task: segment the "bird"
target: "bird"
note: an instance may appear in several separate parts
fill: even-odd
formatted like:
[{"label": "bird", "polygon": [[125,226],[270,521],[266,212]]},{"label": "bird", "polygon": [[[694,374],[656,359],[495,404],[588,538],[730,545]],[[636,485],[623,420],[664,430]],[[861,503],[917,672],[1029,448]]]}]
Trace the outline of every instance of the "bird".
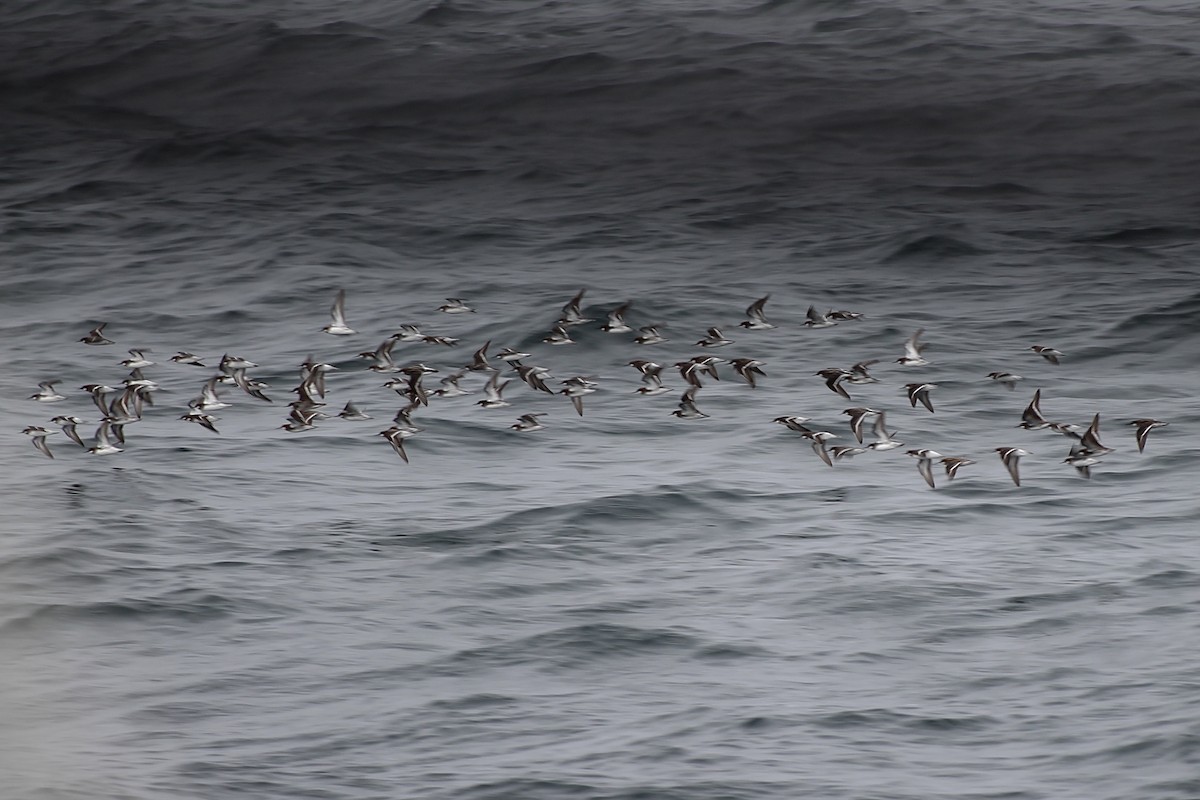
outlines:
[{"label": "bird", "polygon": [[518,351],[510,347],[506,347],[496,353],[496,357],[508,363],[516,363],[525,358],[529,358],[531,354]]},{"label": "bird", "polygon": [[538,418],[546,415],[545,411],[536,413],[528,413],[518,417],[517,422],[510,426],[510,428],[519,432],[530,432],[544,429],[545,426],[538,421]]},{"label": "bird", "polygon": [[700,374],[706,374],[719,381],[719,375],[715,366],[723,360],[715,357],[694,357],[688,361],[678,362],[674,365],[679,369],[681,377],[690,385],[696,388],[701,388],[702,384],[700,378]]},{"label": "bird", "polygon": [[877,416],[873,427],[876,437],[876,441],[866,445],[868,449],[879,451],[885,451],[901,447],[904,443],[893,438],[893,434],[889,432],[886,427],[886,412],[880,411]]},{"label": "bird", "polygon": [[[270,398],[262,391],[270,386],[267,384],[249,377],[244,369],[235,369],[229,377],[236,386],[254,398],[266,402],[271,402]],[[314,365],[315,368],[310,376],[306,376],[305,380],[318,381],[320,386],[320,396],[324,398],[324,369],[336,369],[331,364]]]},{"label": "bird", "polygon": [[88,452],[97,455],[110,455],[124,452],[123,450],[112,443],[110,435],[118,435],[118,432],[112,424],[107,419],[100,424],[95,435],[95,443],[93,447],[88,448]]},{"label": "bird", "polygon": [[90,331],[86,336],[82,337],[79,341],[88,345],[109,345],[116,343],[103,335],[103,331],[108,323],[101,323]]},{"label": "bird", "polygon": [[63,395],[59,394],[53,387],[62,381],[55,380],[53,381],[45,381],[38,384],[40,391],[30,396],[30,399],[40,402],[58,402],[67,398]]},{"label": "bird", "polygon": [[376,434],[386,439],[395,451],[405,463],[409,463],[409,458],[404,448],[403,440],[412,436],[414,432],[398,426],[393,426]]},{"label": "bird", "polygon": [[457,298],[446,298],[446,303],[438,307],[437,310],[443,313],[452,314],[475,313],[475,309],[471,308],[463,299]]},{"label": "bird", "polygon": [[1091,479],[1091,467],[1101,463],[1100,459],[1085,453],[1073,453],[1062,462],[1070,465],[1076,469],[1080,476],[1086,479]]},{"label": "bird", "polygon": [[169,360],[176,363],[187,365],[191,365],[205,367],[200,358],[194,354],[184,351],[178,351],[175,355],[171,356]]},{"label": "bird", "polygon": [[749,330],[764,330],[777,327],[767,321],[764,314],[764,307],[769,299],[770,294],[754,301],[746,310],[746,316],[749,318],[739,323],[740,326]]},{"label": "bird", "polygon": [[462,389],[459,382],[465,374],[465,370],[461,370],[447,375],[438,380],[441,387],[429,393],[431,397],[447,398],[471,394],[466,390]]},{"label": "bird", "polygon": [[1170,423],[1148,418],[1132,420],[1128,424],[1136,427],[1136,437],[1139,453],[1144,452],[1144,448],[1150,431],[1156,428],[1164,427]]},{"label": "bird", "polygon": [[259,365],[244,358],[237,356],[232,356],[227,353],[222,356],[219,365],[219,369],[227,374],[231,374],[234,369],[250,369],[258,367]]},{"label": "bird", "polygon": [[905,343],[905,355],[897,359],[895,362],[907,367],[923,366],[929,363],[921,354],[927,345],[919,342],[919,339],[924,332],[924,328],[920,328],[911,335]]},{"label": "bird", "polygon": [[536,365],[516,365],[515,370],[519,378],[531,388],[537,391],[552,394],[554,393],[545,382],[545,377],[549,376],[550,372],[549,368]]},{"label": "bird", "polygon": [[221,400],[217,394],[216,388],[219,381],[219,376],[213,376],[203,385],[200,396],[189,402],[189,406],[202,412],[206,412],[229,407],[229,404]]},{"label": "bird", "polygon": [[322,330],[327,333],[333,335],[354,335],[356,331],[347,326],[345,314],[345,289],[339,289],[330,310],[331,322],[323,327]]},{"label": "bird", "polygon": [[1018,447],[999,447],[995,449],[1016,486],[1020,487],[1019,464],[1020,458],[1025,456],[1032,455],[1032,453]]},{"label": "bird", "polygon": [[152,366],[156,363],[144,357],[144,350],[133,349],[128,350],[130,358],[120,361],[118,365],[131,369],[140,369]]},{"label": "bird", "polygon": [[977,462],[966,458],[956,457],[945,457],[940,460],[945,468],[948,480],[952,480],[956,477],[958,472],[962,467],[972,465]]},{"label": "bird", "polygon": [[107,395],[116,391],[116,388],[103,384],[85,384],[80,387],[81,390],[89,392],[92,397],[94,403],[102,416],[107,416],[110,411],[105,399]]},{"label": "bird", "polygon": [[853,384],[878,383],[877,379],[870,375],[868,368],[873,364],[878,363],[878,359],[870,359],[856,363],[845,371],[849,373],[844,382]]},{"label": "bird", "polygon": [[666,393],[671,390],[662,383],[661,373],[663,366],[654,362],[638,359],[629,362],[629,366],[634,366],[641,374],[644,385],[638,388],[635,393],[647,396],[651,396]]},{"label": "bird", "polygon": [[293,407],[285,423],[279,428],[291,432],[299,432],[309,430],[315,428],[315,422],[321,415],[319,411],[315,409],[310,409],[306,410],[299,407]]},{"label": "bird", "polygon": [[851,396],[842,384],[846,380],[853,374],[840,368],[827,368],[819,371],[815,374],[825,378],[825,385],[831,390],[848,400],[852,400]]},{"label": "bird", "polygon": [[216,418],[197,409],[191,408],[178,419],[198,424],[214,433],[220,433],[214,425]]},{"label": "bird", "polygon": [[856,455],[866,452],[866,448],[851,446],[835,446],[828,449],[828,451],[835,461],[847,458],[851,458]]},{"label": "bird", "polygon": [[817,312],[814,306],[810,305],[807,310],[805,323],[803,323],[805,327],[814,328],[822,328],[831,327],[837,325],[836,321],[830,319],[828,315]]},{"label": "bird", "polygon": [[565,329],[565,324],[560,322],[559,324],[555,325],[547,336],[541,340],[545,343],[558,346],[574,344],[576,343]]},{"label": "bird", "polygon": [[397,410],[393,418],[393,425],[404,429],[413,433],[420,432],[422,429],[415,425],[411,419],[411,414],[420,407],[420,403],[411,403]]},{"label": "bird", "polygon": [[1011,391],[1016,388],[1016,383],[1024,378],[1019,375],[1006,372],[990,372],[987,377],[1004,386]]},{"label": "bird", "polygon": [[398,342],[419,342],[424,340],[425,336],[420,330],[418,326],[411,324],[405,324],[400,326],[396,333],[392,335]]},{"label": "bird", "polygon": [[371,419],[371,417],[363,411],[352,401],[347,401],[343,409],[337,416],[348,421],[359,421]]},{"label": "bird", "polygon": [[803,434],[812,430],[803,424],[809,422],[811,418],[795,415],[783,415],[785,416],[776,417],[773,421],[786,427],[790,430]]},{"label": "bird", "polygon": [[48,430],[40,426],[28,426],[22,432],[26,435],[30,436],[35,447],[39,451],[49,458],[53,459],[54,457],[47,444],[46,439],[47,436],[56,434],[58,432]]},{"label": "bird", "polygon": [[607,316],[607,322],[600,327],[600,330],[612,334],[632,332],[632,328],[625,323],[624,316],[630,306],[632,301],[626,301],[626,302],[609,312]]},{"label": "bird", "polygon": [[659,332],[659,326],[653,325],[647,325],[638,329],[640,334],[632,340],[637,344],[645,346],[664,343],[670,341]]},{"label": "bird", "polygon": [[672,412],[672,415],[682,419],[690,419],[707,418],[709,415],[702,413],[695,404],[695,395],[698,390],[698,386],[689,386],[682,396],[677,409]]},{"label": "bird", "polygon": [[1063,353],[1051,347],[1037,345],[1033,345],[1029,349],[1041,356],[1047,361],[1054,365],[1059,365],[1059,358],[1065,355]]},{"label": "bird", "polygon": [[1041,396],[1039,387],[1030,403],[1025,409],[1022,414],[1022,421],[1017,427],[1029,430],[1035,430],[1048,428],[1052,425],[1042,414],[1040,410],[1040,402]]},{"label": "bird", "polygon": [[488,340],[484,345],[474,352],[471,362],[463,367],[468,371],[488,371],[493,369],[487,359],[487,352],[492,340]]},{"label": "bird", "polygon": [[869,416],[878,415],[882,412],[874,409],[863,407],[857,407],[855,408],[845,409],[842,413],[848,416],[851,430],[860,445],[863,441],[862,428],[864,420]]},{"label": "bird", "polygon": [[730,364],[733,368],[736,374],[743,378],[751,388],[757,388],[755,375],[766,377],[766,373],[759,368],[765,366],[765,362],[750,358],[736,358],[730,360]]},{"label": "bird", "polygon": [[1086,429],[1081,426],[1071,423],[1066,423],[1052,422],[1048,424],[1048,428],[1055,432],[1077,441],[1081,440],[1082,434]]},{"label": "bird", "polygon": [[832,460],[826,446],[826,441],[833,438],[838,438],[835,434],[825,431],[819,431],[807,430],[800,433],[802,436],[810,440],[813,451],[821,460],[829,466],[833,466]]},{"label": "bird", "polygon": [[918,471],[927,484],[932,488],[936,488],[932,470],[932,463],[934,459],[942,458],[941,454],[934,450],[922,448],[907,451],[907,454],[918,459]]},{"label": "bird", "polygon": [[63,434],[80,446],[86,449],[87,446],[79,435],[76,429],[78,425],[85,424],[84,420],[72,415],[59,415],[51,419],[52,422],[61,426]]},{"label": "bird", "polygon": [[1087,430],[1082,435],[1080,439],[1083,454],[1094,456],[1101,455],[1113,452],[1112,448],[1105,447],[1099,440],[1100,415],[1096,414]]},{"label": "bird", "polygon": [[733,343],[733,340],[726,338],[718,327],[710,327],[706,332],[706,336],[695,343],[702,347],[719,347],[726,346]]},{"label": "bird", "polygon": [[395,334],[382,341],[373,351],[366,351],[358,353],[358,358],[373,360],[373,364],[369,365],[367,369],[379,373],[391,373],[396,372],[400,369],[395,363],[391,354],[397,342],[401,340],[399,334]]},{"label": "bird", "polygon": [[562,315],[559,319],[556,324],[561,327],[573,326],[592,321],[591,319],[583,316],[581,309],[581,305],[586,289],[580,289],[576,295],[562,307]]},{"label": "bird", "polygon": [[507,379],[502,383],[499,382],[499,372],[494,372],[485,387],[485,399],[477,401],[476,405],[486,408],[493,408],[506,407],[511,404],[503,400],[502,395],[503,390],[511,382]]},{"label": "bird", "polygon": [[914,409],[919,400],[932,414],[934,410],[929,393],[932,390],[937,387],[937,384],[925,383],[911,383],[906,385],[906,392],[911,405]]},{"label": "bird", "polygon": [[571,401],[579,416],[583,416],[583,396],[595,392],[595,384],[588,380],[581,378],[576,378],[563,381],[564,387],[559,393],[567,396]]}]

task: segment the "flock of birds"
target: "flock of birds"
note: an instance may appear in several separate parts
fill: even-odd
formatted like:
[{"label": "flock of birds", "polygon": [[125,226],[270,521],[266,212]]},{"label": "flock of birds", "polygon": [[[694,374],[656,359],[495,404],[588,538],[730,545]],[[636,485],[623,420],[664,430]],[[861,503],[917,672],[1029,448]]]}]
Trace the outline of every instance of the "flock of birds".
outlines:
[{"label": "flock of birds", "polygon": [[[378,432],[404,462],[410,461],[404,442],[421,431],[411,417],[433,399],[471,394],[459,384],[469,372],[488,374],[483,398],[475,404],[486,409],[509,407],[503,393],[515,377],[537,392],[566,395],[578,415],[584,415],[584,397],[595,392],[599,384],[589,376],[573,376],[558,382],[562,389],[551,389],[549,368],[528,363],[532,355],[508,347],[489,355],[490,341],[475,351],[470,362],[440,379],[438,389],[426,388],[425,378],[440,371],[420,362],[398,366],[392,355],[397,343],[411,342],[452,347],[459,343],[456,338],[424,334],[416,325],[403,325],[374,349],[357,354],[371,372],[393,376],[385,383],[405,401],[387,429]],[[130,372],[117,386],[96,382],[83,385],[101,416],[91,444],[82,439],[77,427],[88,423],[76,415],[59,415],[50,419],[70,441],[94,456],[123,453],[126,427],[140,420],[159,385],[143,372],[153,365],[145,349],[129,349],[129,357],[118,363]],[[869,451],[886,451],[904,446],[887,427],[885,410],[854,406],[843,411],[857,445],[828,445],[839,435],[809,426],[810,418],[794,415],[779,416],[773,420],[807,440],[818,458],[828,465]],[[696,402],[705,381],[721,379],[717,368],[724,363],[753,389],[765,375],[764,362],[753,358],[724,359],[707,352],[733,343],[715,326],[694,344],[706,352],[673,365],[687,386],[672,415],[684,421],[707,418]],[[267,385],[247,373],[259,365],[226,352],[179,419],[218,433],[214,412],[230,406],[221,393],[232,387],[259,401],[270,402]],[[1071,446],[1064,461],[1086,478],[1105,455],[1114,451],[1100,441],[1100,414],[1096,414],[1088,427],[1049,421],[1042,413],[1040,388],[1022,414],[1019,429],[1052,431],[1068,438]],[[313,429],[325,414],[326,375],[338,367],[308,357],[300,366],[300,380],[281,429],[294,433]],[[853,400],[846,386],[879,382],[869,371],[876,359],[817,371],[828,389],[847,400]],[[554,346],[574,345],[571,329],[597,321],[584,315],[582,289],[562,307],[562,313],[542,342]],[[923,448],[908,450],[926,484],[936,489],[934,463],[942,464],[948,481],[976,461]],[[627,362],[642,376],[638,395],[653,396],[673,392],[663,381],[665,365],[641,357]],[[356,335],[345,314],[345,291],[338,291],[323,332],[337,338]],[[815,329],[863,319],[861,313],[837,310],[822,313],[810,306],[803,326]],[[928,365],[920,328],[904,342],[904,355],[894,361],[907,369]],[[904,385],[910,405],[934,412],[932,393],[938,384],[918,381]],[[775,329],[764,311],[770,295],[752,302],[740,327],[757,331]],[[630,301],[610,310],[599,330],[609,334],[636,333],[626,321]],[[1017,446],[994,448],[1015,485],[1020,486],[1019,459],[1032,453]],[[41,454],[54,458],[46,439],[59,432],[36,424],[23,429]],[[632,343],[648,348],[669,341],[657,325],[646,325],[638,329]],[[1143,452],[1150,432],[1169,423],[1149,418],[1132,420],[1139,452]],[[520,434],[542,430],[544,412],[523,413],[510,428]],[[43,381],[31,401],[55,403],[68,399],[54,388],[62,381]],[[108,346],[116,343],[105,336],[103,323],[78,340],[88,346]],[[463,299],[451,298],[436,310],[449,315],[475,313]],[[1028,349],[1056,367],[1065,354],[1051,347],[1034,345]],[[353,422],[372,419],[350,400],[336,416]],[[986,377],[1012,391],[1023,377],[998,370]],[[169,358],[175,364],[207,368],[202,358],[182,350]],[[868,422],[874,441],[863,441]]]}]

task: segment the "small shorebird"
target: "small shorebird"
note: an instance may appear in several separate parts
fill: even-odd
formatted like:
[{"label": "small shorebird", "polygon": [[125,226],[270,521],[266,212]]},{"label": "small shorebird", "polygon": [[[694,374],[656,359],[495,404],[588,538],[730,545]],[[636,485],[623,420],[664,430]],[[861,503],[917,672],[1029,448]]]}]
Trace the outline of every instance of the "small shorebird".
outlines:
[{"label": "small shorebird", "polygon": [[748,330],[761,330],[772,329],[776,327],[765,319],[764,307],[771,295],[767,295],[753,302],[746,310],[747,319],[738,324]]},{"label": "small shorebird", "polygon": [[804,326],[810,328],[823,328],[835,326],[837,322],[831,319],[828,314],[824,314],[817,312],[814,306],[810,305],[807,310]]},{"label": "small shorebird", "polygon": [[912,383],[906,385],[906,392],[911,405],[914,409],[919,400],[932,414],[934,411],[929,392],[933,389],[937,387],[937,384],[925,383]]},{"label": "small shorebird", "polygon": [[924,333],[924,329],[921,328],[914,332],[905,343],[905,355],[897,359],[895,362],[907,367],[923,366],[929,363],[921,354],[927,345],[919,342],[920,336]]},{"label": "small shorebird", "polygon": [[863,441],[862,429],[864,420],[869,416],[877,415],[881,413],[880,411],[864,407],[844,409],[843,413],[849,417],[849,422],[852,432],[860,445]]},{"label": "small shorebird", "polygon": [[386,439],[395,451],[405,463],[409,463],[409,458],[404,448],[403,440],[414,435],[414,431],[396,426],[393,426],[383,431],[380,431],[377,435]]},{"label": "small shorebird", "polygon": [[507,379],[502,383],[499,382],[499,373],[493,373],[491,378],[485,386],[485,399],[476,402],[476,405],[485,408],[495,408],[506,407],[511,404],[503,400],[502,395],[503,390],[511,382]]},{"label": "small shorebird", "polygon": [[181,364],[205,367],[199,357],[194,354],[184,351],[179,351],[168,360]]},{"label": "small shorebird", "polygon": [[1035,345],[1028,348],[1032,351],[1042,356],[1045,360],[1054,365],[1059,365],[1059,358],[1065,355],[1063,353],[1051,347]]},{"label": "small shorebird", "polygon": [[215,425],[216,418],[197,409],[191,408],[178,419],[198,424],[214,433],[220,434]]},{"label": "small shorebird", "polygon": [[28,426],[21,432],[31,437],[34,447],[49,458],[53,459],[54,457],[47,444],[46,439],[47,436],[56,434],[58,432],[48,430],[40,426]]},{"label": "small shorebird", "polygon": [[625,322],[624,317],[630,306],[632,301],[627,301],[611,311],[607,315],[607,322],[600,327],[600,330],[611,334],[615,334],[631,332],[632,328]]},{"label": "small shorebird", "polygon": [[562,315],[556,324],[563,327],[577,325],[592,321],[591,319],[583,316],[581,309],[581,305],[586,289],[581,289],[572,299],[562,307]]},{"label": "small shorebird", "polygon": [[1023,379],[1022,376],[1006,372],[991,372],[986,376],[994,381],[1004,386],[1011,391],[1016,388],[1016,383]]},{"label": "small shorebird", "polygon": [[690,419],[707,418],[709,415],[702,413],[695,404],[695,396],[698,390],[697,386],[690,386],[684,393],[676,410],[671,414],[681,419]]},{"label": "small shorebird", "polygon": [[53,387],[62,381],[55,380],[53,381],[45,381],[38,384],[40,391],[30,396],[30,399],[40,402],[58,402],[67,398],[55,391]]},{"label": "small shorebird", "polygon": [[956,477],[959,470],[963,467],[975,464],[976,462],[969,459],[958,457],[946,457],[941,459],[941,463],[944,465],[947,475],[948,480],[952,480]]},{"label": "small shorebird", "polygon": [[995,449],[1016,486],[1020,487],[1019,464],[1020,457],[1031,455],[1031,453],[1018,447],[1000,447]]},{"label": "small shorebird", "polygon": [[69,415],[54,416],[51,421],[61,426],[64,435],[86,450],[87,446],[80,437],[76,429],[78,425],[85,424],[84,420],[78,417]]},{"label": "small shorebird", "polygon": [[354,335],[356,331],[347,326],[345,314],[345,290],[340,288],[330,309],[331,322],[323,327],[323,331],[332,335]]},{"label": "small shorebird", "polygon": [[641,335],[635,337],[633,341],[637,344],[646,346],[663,343],[669,340],[661,334],[656,325],[647,325],[638,329]]},{"label": "small shorebird", "polygon": [[932,470],[932,463],[934,459],[942,458],[942,455],[936,451],[922,448],[924,449],[907,450],[907,454],[918,459],[918,470],[925,482],[932,488],[936,488]]},{"label": "small shorebird", "polygon": [[1136,436],[1139,453],[1144,452],[1144,448],[1150,431],[1156,428],[1166,427],[1169,423],[1153,419],[1146,418],[1131,421],[1128,424],[1136,427]]},{"label": "small shorebird", "polygon": [[572,339],[566,330],[564,324],[560,322],[559,324],[555,325],[548,335],[541,340],[545,343],[557,346],[575,344],[575,340]]},{"label": "small shorebird", "polygon": [[868,449],[879,451],[885,451],[901,447],[904,443],[893,438],[893,433],[888,432],[886,428],[886,412],[880,411],[877,416],[874,425],[874,430],[876,437],[876,441],[866,445]]},{"label": "small shorebird", "polygon": [[538,418],[546,415],[545,412],[523,414],[518,418],[517,422],[510,426],[511,429],[520,432],[530,432],[544,429],[545,426],[538,421]]},{"label": "small shorebird", "polygon": [[116,343],[103,335],[103,331],[108,323],[101,323],[90,331],[86,336],[82,337],[79,341],[88,345],[110,345]]},{"label": "small shorebird", "polygon": [[337,416],[349,421],[359,421],[371,419],[371,417],[356,406],[353,401],[348,401],[341,412],[339,412]]},{"label": "small shorebird", "polygon": [[765,362],[750,358],[736,358],[730,360],[730,363],[736,373],[746,381],[751,388],[757,388],[755,375],[766,377],[766,374],[759,368],[765,366]]},{"label": "small shorebird", "polygon": [[1040,410],[1040,389],[1038,389],[1029,405],[1025,409],[1022,414],[1022,421],[1017,427],[1029,430],[1036,430],[1050,427],[1051,423],[1043,416]]},{"label": "small shorebird", "polygon": [[437,310],[443,313],[452,314],[475,313],[475,309],[471,308],[462,298],[447,298],[446,303],[438,307]]},{"label": "small shorebird", "polygon": [[825,463],[829,466],[833,466],[829,451],[826,446],[826,442],[830,439],[834,438],[838,438],[835,434],[825,431],[816,431],[808,430],[800,433],[801,435],[810,440],[814,453]]},{"label": "small shorebird", "polygon": [[726,338],[718,327],[710,327],[706,332],[706,336],[695,343],[703,347],[722,347],[733,343],[733,340]]}]

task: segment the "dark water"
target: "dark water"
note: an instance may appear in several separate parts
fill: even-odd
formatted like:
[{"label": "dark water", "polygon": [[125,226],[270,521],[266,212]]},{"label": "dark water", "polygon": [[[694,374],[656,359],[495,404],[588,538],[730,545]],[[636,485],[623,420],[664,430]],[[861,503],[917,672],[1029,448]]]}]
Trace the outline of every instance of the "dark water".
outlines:
[{"label": "dark water", "polygon": [[[1196,671],[1200,294],[1197,9],[1187,3],[1019,2],[992,11],[957,2],[80,3],[39,0],[0,8],[2,427],[6,486],[0,521],[0,771],[4,798],[605,798],[1194,798],[1200,795],[1200,683]],[[601,385],[579,418],[564,399],[509,386],[509,409],[479,409],[483,376],[463,378],[471,394],[416,411],[406,466],[378,436],[402,401],[355,358],[405,323],[463,340],[458,348],[400,343],[395,358],[454,369],[485,341],[525,349],[558,378],[590,374]],[[56,434],[46,460],[19,431],[63,412],[99,419],[80,384],[121,381],[128,347],[150,348],[160,389],[119,456],[91,456]],[[681,361],[711,324],[736,341],[716,354],[762,358],[768,377],[753,391],[727,369],[696,397],[708,420],[673,418],[683,382],[668,368],[669,395],[638,398],[630,358]],[[883,408],[906,447],[824,466],[803,439],[770,420],[800,413],[850,443],[844,407]],[[177,419],[212,370],[169,363],[175,350],[252,358],[272,405],[223,389],[217,436]],[[353,398],[374,420],[325,420],[305,433],[279,431],[301,359],[311,353],[342,368],[329,376],[329,411]],[[1067,438],[1014,427],[1036,387],[1048,418],[1085,424],[1097,412],[1110,453],[1085,482],[1066,464]],[[606,310],[631,298],[630,324],[662,323],[671,343],[644,348],[596,329]],[[927,489],[905,448],[975,458],[954,483]],[[811,373],[872,358],[878,379],[843,401]],[[585,286],[588,317],[570,348],[541,344],[565,300]],[[867,318],[817,331],[802,326],[808,304],[861,311]],[[344,286],[354,338],[320,333],[337,288]],[[739,329],[744,307],[768,292],[773,331]],[[929,366],[900,368],[904,338],[924,327]],[[1030,449],[1016,489],[993,450],[1008,444]],[[1142,416],[1170,421],[1139,455],[1127,423]],[[935,381],[935,414],[907,406],[903,383]],[[525,411],[547,411],[546,430],[520,436],[507,427]],[[53,378],[68,400],[42,405],[25,398]],[[117,345],[91,348],[76,341],[100,321]],[[1026,376],[1012,394],[982,376],[998,369]],[[438,314],[443,297],[466,297],[476,314]],[[1057,368],[1028,352],[1037,343],[1068,354]]]}]

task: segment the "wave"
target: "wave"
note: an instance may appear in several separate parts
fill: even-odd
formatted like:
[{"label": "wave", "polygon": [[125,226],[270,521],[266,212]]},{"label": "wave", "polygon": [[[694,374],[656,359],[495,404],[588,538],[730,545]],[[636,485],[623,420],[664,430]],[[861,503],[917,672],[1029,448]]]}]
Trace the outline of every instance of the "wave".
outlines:
[{"label": "wave", "polygon": [[[602,782],[562,779],[517,778],[472,784],[443,795],[458,800],[510,800],[517,797],[532,800],[561,800],[566,797],[581,800],[729,800],[759,800],[766,797],[794,797],[796,783],[787,781],[749,780],[735,782],[699,780],[683,782],[665,782],[641,783],[630,777],[612,779]],[[911,800],[909,795],[891,794],[892,800]],[[613,786],[614,781],[627,785]]]},{"label": "wave", "polygon": [[173,624],[179,622],[193,623],[240,617],[248,613],[277,612],[281,609],[272,604],[197,590],[177,590],[155,598],[127,599],[71,604],[49,604],[27,607],[24,613],[5,621],[0,627],[0,633],[35,632],[42,635],[65,628],[101,626],[117,624]]}]

